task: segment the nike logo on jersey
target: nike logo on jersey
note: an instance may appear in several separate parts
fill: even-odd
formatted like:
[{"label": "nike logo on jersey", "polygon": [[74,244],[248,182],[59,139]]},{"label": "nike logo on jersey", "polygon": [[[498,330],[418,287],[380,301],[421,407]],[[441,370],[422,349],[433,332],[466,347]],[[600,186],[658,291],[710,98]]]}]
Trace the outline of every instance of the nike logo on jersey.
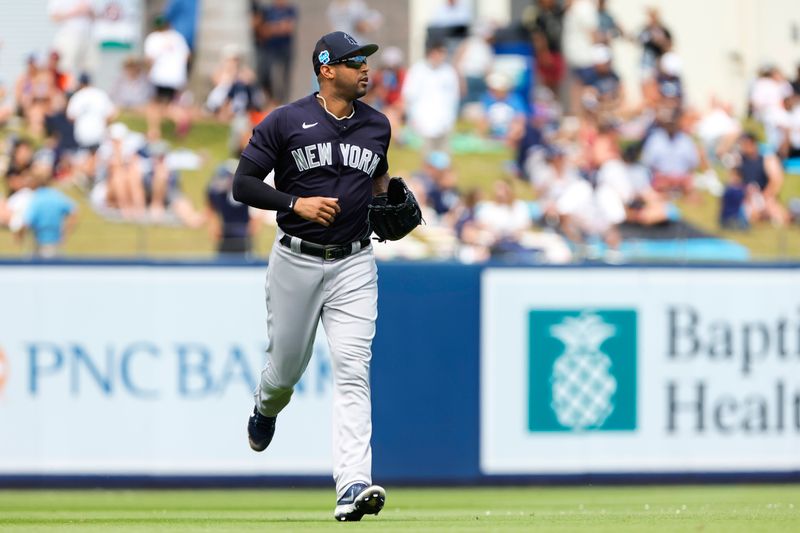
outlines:
[{"label": "nike logo on jersey", "polygon": [[302,124],[302,128],[304,129],[308,129],[317,125],[318,123],[318,122],[307,124],[304,121]]},{"label": "nike logo on jersey", "polygon": [[[327,165],[332,165],[332,142],[308,145],[291,151],[297,168],[299,172]],[[370,149],[348,144],[339,144],[341,155],[341,164],[360,170],[367,174],[372,176],[381,160],[381,156],[372,152]]]}]

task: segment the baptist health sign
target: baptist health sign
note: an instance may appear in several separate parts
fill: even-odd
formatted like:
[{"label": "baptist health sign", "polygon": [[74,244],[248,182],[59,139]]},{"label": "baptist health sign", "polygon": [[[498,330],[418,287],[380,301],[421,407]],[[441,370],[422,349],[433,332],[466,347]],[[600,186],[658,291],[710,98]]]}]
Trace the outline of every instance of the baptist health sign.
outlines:
[{"label": "baptist health sign", "polygon": [[800,471],[800,270],[699,269],[627,269],[560,270],[487,269],[482,278],[481,417],[481,470],[486,474],[773,471]]},{"label": "baptist health sign", "polygon": [[266,337],[264,291],[265,268],[47,267],[2,267],[0,289],[0,474],[146,474],[329,475],[332,463],[331,440],[332,375],[328,347],[320,328],[311,363],[278,424],[278,431],[267,455],[252,452],[247,444],[246,424],[253,407],[253,395],[265,358]]}]

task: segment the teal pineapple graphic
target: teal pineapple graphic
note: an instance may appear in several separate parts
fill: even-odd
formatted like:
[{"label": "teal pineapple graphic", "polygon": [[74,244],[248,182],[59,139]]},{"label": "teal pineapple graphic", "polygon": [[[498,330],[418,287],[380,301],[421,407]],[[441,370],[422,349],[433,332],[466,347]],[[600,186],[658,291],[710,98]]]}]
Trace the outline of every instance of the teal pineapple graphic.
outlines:
[{"label": "teal pineapple graphic", "polygon": [[578,431],[633,430],[636,426],[636,312],[632,310],[578,310],[534,310],[530,312],[529,430],[534,431]]},{"label": "teal pineapple graphic", "polygon": [[552,390],[552,406],[560,424],[576,430],[599,427],[603,424],[614,408],[613,397],[617,387],[616,378],[610,373],[611,361],[607,355],[601,351],[600,346],[604,341],[615,334],[616,328],[606,323],[597,315],[590,313],[583,313],[578,318],[567,317],[561,323],[550,328],[552,335],[562,341],[566,348],[563,354],[556,358],[551,378]]}]

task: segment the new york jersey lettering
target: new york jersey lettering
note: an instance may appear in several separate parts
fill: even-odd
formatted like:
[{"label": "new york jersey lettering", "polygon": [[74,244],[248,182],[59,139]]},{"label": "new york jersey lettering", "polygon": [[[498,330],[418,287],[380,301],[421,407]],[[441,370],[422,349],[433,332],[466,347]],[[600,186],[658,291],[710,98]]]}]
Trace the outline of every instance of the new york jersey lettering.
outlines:
[{"label": "new york jersey lettering", "polygon": [[343,164],[352,168],[358,169],[373,177],[373,174],[381,159],[379,155],[375,154],[369,149],[358,146],[343,143],[339,145]]},{"label": "new york jersey lettering", "polygon": [[298,171],[302,171],[326,165],[332,165],[332,148],[331,143],[319,143],[306,146],[301,149],[296,149],[291,152],[296,164]]},{"label": "new york jersey lettering", "polygon": [[[323,166],[329,166],[333,165],[332,154],[332,142],[308,145],[291,151],[294,161],[299,172]],[[341,160],[343,165],[360,170],[372,177],[381,160],[380,156],[374,153],[370,149],[350,144],[340,144]]]}]

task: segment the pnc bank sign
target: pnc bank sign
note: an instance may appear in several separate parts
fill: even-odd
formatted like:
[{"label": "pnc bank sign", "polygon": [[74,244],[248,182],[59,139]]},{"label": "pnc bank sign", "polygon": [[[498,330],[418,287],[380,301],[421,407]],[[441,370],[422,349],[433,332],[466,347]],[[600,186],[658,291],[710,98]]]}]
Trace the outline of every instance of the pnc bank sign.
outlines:
[{"label": "pnc bank sign", "polygon": [[[223,395],[232,389],[253,391],[257,385],[264,358],[264,349],[249,349],[239,344],[230,344],[221,348],[198,342],[175,342],[167,345],[144,341],[117,344],[109,343],[100,347],[77,342],[59,342],[37,341],[22,344],[14,353],[15,379],[25,379],[24,392],[31,397],[42,397],[55,388],[74,397],[92,394],[107,396],[125,395],[142,400],[156,400],[172,397],[199,399]],[[324,394],[329,392],[331,379],[330,362],[326,343],[316,343],[311,371],[296,387],[296,394]],[[0,349],[0,389],[9,374],[11,352],[7,350],[7,356]]]}]

